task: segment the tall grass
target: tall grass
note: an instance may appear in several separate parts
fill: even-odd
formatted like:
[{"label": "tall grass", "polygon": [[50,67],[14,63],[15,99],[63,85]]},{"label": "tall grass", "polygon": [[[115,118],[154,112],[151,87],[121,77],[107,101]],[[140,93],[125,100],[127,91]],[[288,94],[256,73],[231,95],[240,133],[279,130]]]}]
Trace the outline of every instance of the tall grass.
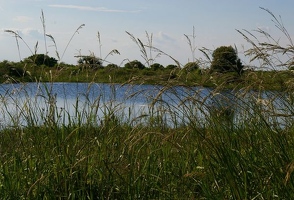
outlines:
[{"label": "tall grass", "polygon": [[[226,90],[223,82],[212,89],[197,87],[177,86],[167,83],[163,86],[155,86],[149,91],[133,89],[138,86],[128,84],[119,85],[109,84],[109,93],[103,88],[96,90],[98,94],[93,97],[91,88],[98,86],[94,83],[90,83],[85,91],[76,96],[73,103],[74,111],[69,113],[67,98],[61,107],[57,102],[60,93],[54,93],[54,82],[45,83],[36,82],[33,87],[26,87],[26,84],[2,85],[1,96],[1,110],[2,115],[0,141],[0,193],[2,199],[293,199],[294,182],[292,173],[294,168],[293,88],[290,84],[283,92],[253,91],[250,85],[238,90]],[[250,40],[254,48],[248,51],[267,62],[274,59],[264,53],[264,46],[280,51],[281,47],[254,43]],[[152,35],[148,35],[148,44],[144,45],[141,41],[128,33],[138,45],[146,61],[152,63],[154,58],[148,48],[152,46]],[[148,103],[135,115],[131,114],[138,111],[135,105],[127,107],[124,100],[129,100],[142,94]],[[122,101],[118,95],[122,87],[128,87],[125,99]],[[190,39],[190,45],[194,60],[194,45]],[[245,33],[241,32],[244,37],[249,40]],[[258,88],[262,88],[262,83],[258,83]],[[15,32],[16,39],[21,39]],[[291,53],[290,47],[286,53]],[[158,51],[154,46],[153,50]]]}]

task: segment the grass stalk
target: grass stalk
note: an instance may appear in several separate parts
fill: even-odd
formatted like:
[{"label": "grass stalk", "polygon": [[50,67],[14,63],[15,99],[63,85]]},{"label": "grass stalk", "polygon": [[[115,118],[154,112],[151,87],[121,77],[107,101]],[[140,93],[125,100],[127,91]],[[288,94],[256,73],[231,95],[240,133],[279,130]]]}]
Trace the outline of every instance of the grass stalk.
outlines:
[{"label": "grass stalk", "polygon": [[[1,85],[0,112],[3,116],[0,133],[0,194],[3,199],[148,199],[293,199],[294,182],[293,177],[294,135],[293,118],[293,87],[288,86],[282,92],[264,91],[263,82],[258,80],[258,72],[252,72],[257,90],[252,90],[251,84],[241,89],[227,90],[225,81],[215,82],[216,88],[192,87],[185,85],[174,85],[168,82],[160,86],[131,85],[132,81],[119,85],[108,79],[108,84],[97,84],[93,82],[86,85],[76,83],[74,90],[79,92],[75,95],[63,84],[61,91],[56,89],[57,83],[53,83],[54,77],[49,78],[50,82],[44,83],[36,82],[29,87],[25,83],[5,85]],[[253,34],[247,31],[239,31],[253,47],[249,52],[254,59],[261,59],[262,65],[274,66],[276,55],[266,55],[267,49],[280,54],[282,48],[276,43],[272,45],[255,42]],[[151,64],[154,60],[151,49],[169,57],[175,61],[180,69],[180,63],[166,53],[152,46],[152,36],[147,33],[148,45],[143,44],[141,40],[128,33],[131,38],[138,46],[146,63]],[[271,14],[277,27],[288,37],[288,33],[283,27],[283,23],[266,9]],[[59,61],[63,58],[64,54],[73,38],[84,25],[81,25],[71,37]],[[57,48],[54,38],[46,33],[44,16],[42,10],[42,20],[45,37],[51,38]],[[187,34],[188,42],[194,58],[195,46]],[[129,102],[136,97],[140,99],[141,108]],[[22,39],[17,33],[7,30],[18,39]],[[59,98],[63,96],[66,100],[63,104],[59,104]],[[293,50],[284,48],[290,56]],[[98,35],[101,56],[101,41]],[[209,52],[204,49],[209,61]]]}]

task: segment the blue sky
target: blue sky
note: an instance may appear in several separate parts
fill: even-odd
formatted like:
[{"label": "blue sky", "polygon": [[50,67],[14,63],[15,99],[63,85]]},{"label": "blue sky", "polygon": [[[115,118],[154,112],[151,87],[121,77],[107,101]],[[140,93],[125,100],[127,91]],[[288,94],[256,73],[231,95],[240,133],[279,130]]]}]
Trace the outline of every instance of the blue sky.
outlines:
[{"label": "blue sky", "polygon": [[[59,55],[63,53],[70,39],[80,25],[86,24],[74,37],[64,54],[63,62],[75,64],[77,60],[74,56],[79,54],[86,55],[93,53],[97,56],[101,56],[97,36],[98,30],[101,38],[101,54],[103,59],[112,49],[117,49],[121,54],[107,57],[109,61],[120,65],[125,59],[142,61],[140,50],[125,31],[129,32],[146,43],[147,42],[146,33],[153,34],[153,45],[170,55],[183,64],[193,59],[184,34],[191,35],[195,26],[195,44],[197,48],[205,47],[212,50],[223,45],[237,45],[241,55],[244,48],[251,47],[235,29],[245,29],[251,31],[258,28],[264,29],[278,38],[282,36],[276,29],[269,14],[259,8],[263,7],[269,9],[277,16],[281,15],[283,22],[290,34],[294,36],[293,12],[294,0],[174,0],[103,0],[0,0],[0,53],[0,61],[6,59],[12,61],[19,61],[19,56],[15,39],[3,30],[10,30],[17,31],[33,51],[38,40],[38,53],[45,53],[45,44],[43,36],[43,28],[40,18],[42,9],[45,16],[46,33],[52,35],[56,42]],[[19,40],[21,57],[22,59],[32,54],[23,42]],[[55,49],[51,40],[47,37],[47,50],[49,55],[55,57]],[[174,64],[172,60],[164,55],[155,60],[165,65]],[[196,50],[196,58],[203,55]],[[153,57],[157,53],[153,52]]]}]

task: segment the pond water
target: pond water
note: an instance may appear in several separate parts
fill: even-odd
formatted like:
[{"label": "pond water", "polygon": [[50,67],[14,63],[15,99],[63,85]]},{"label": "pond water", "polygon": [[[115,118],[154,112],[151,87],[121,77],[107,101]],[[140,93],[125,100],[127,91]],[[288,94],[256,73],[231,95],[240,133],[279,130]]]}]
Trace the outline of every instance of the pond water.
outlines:
[{"label": "pond water", "polygon": [[246,120],[253,111],[249,102],[253,100],[255,105],[260,102],[261,107],[268,111],[269,122],[277,119],[271,119],[272,112],[279,113],[279,123],[288,123],[288,115],[292,114],[292,106],[289,110],[289,104],[284,102],[284,99],[278,98],[282,96],[272,92],[263,93],[247,92],[243,94],[239,90],[238,93],[230,91],[215,91],[209,88],[197,87],[183,87],[179,86],[167,88],[161,86],[151,85],[131,85],[84,83],[28,83],[24,84],[0,84],[0,120],[1,128],[11,126],[41,125],[50,121],[50,120],[60,124],[77,123],[93,123],[100,124],[108,117],[117,117],[123,121],[134,125],[137,123],[145,123],[149,120],[153,120],[156,123],[163,123],[169,126],[181,126],[196,120],[198,124],[203,124],[207,123],[207,118],[212,115],[223,114],[220,117],[233,115],[232,120],[239,121]]}]

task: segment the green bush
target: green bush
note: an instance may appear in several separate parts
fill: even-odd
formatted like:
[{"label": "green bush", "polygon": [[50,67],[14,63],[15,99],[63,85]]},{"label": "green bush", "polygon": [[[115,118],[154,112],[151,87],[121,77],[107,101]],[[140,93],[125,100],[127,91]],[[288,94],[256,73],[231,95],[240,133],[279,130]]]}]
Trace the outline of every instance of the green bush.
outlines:
[{"label": "green bush", "polygon": [[144,69],[145,67],[140,61],[136,60],[126,63],[124,67],[128,69]]},{"label": "green bush", "polygon": [[152,76],[156,75],[156,72],[152,70],[145,70],[147,69],[143,70],[142,75],[148,76]]},{"label": "green bush", "polygon": [[194,71],[200,68],[199,67],[199,66],[197,62],[187,62],[189,63],[185,64],[184,69],[185,71],[190,72]]},{"label": "green bush", "polygon": [[151,65],[150,68],[155,71],[159,70],[163,70],[164,69],[163,65],[162,65],[158,63],[155,63]]},{"label": "green bush", "polygon": [[102,64],[102,60],[99,58],[93,55],[88,55],[90,56],[75,56],[79,58],[78,61],[79,66],[81,66],[83,68],[103,68]]},{"label": "green bush", "polygon": [[177,65],[169,64],[171,65],[167,65],[166,68],[167,69],[174,69],[178,67]]},{"label": "green bush", "polygon": [[40,54],[37,54],[30,56],[25,59],[24,61],[26,62],[30,62],[36,64],[38,66],[44,65],[50,67],[54,67],[57,63],[58,62],[55,58],[51,57],[47,56],[49,55]]},{"label": "green bush", "polygon": [[105,68],[106,69],[115,69],[119,67],[118,65],[111,63],[112,64],[108,64]]},{"label": "green bush", "polygon": [[212,55],[213,59],[211,65],[211,69],[212,71],[221,72],[228,72],[233,71],[239,73],[237,74],[241,74],[242,72],[244,67],[237,55],[237,53],[235,49],[231,46],[223,46],[219,47],[214,51]]}]

